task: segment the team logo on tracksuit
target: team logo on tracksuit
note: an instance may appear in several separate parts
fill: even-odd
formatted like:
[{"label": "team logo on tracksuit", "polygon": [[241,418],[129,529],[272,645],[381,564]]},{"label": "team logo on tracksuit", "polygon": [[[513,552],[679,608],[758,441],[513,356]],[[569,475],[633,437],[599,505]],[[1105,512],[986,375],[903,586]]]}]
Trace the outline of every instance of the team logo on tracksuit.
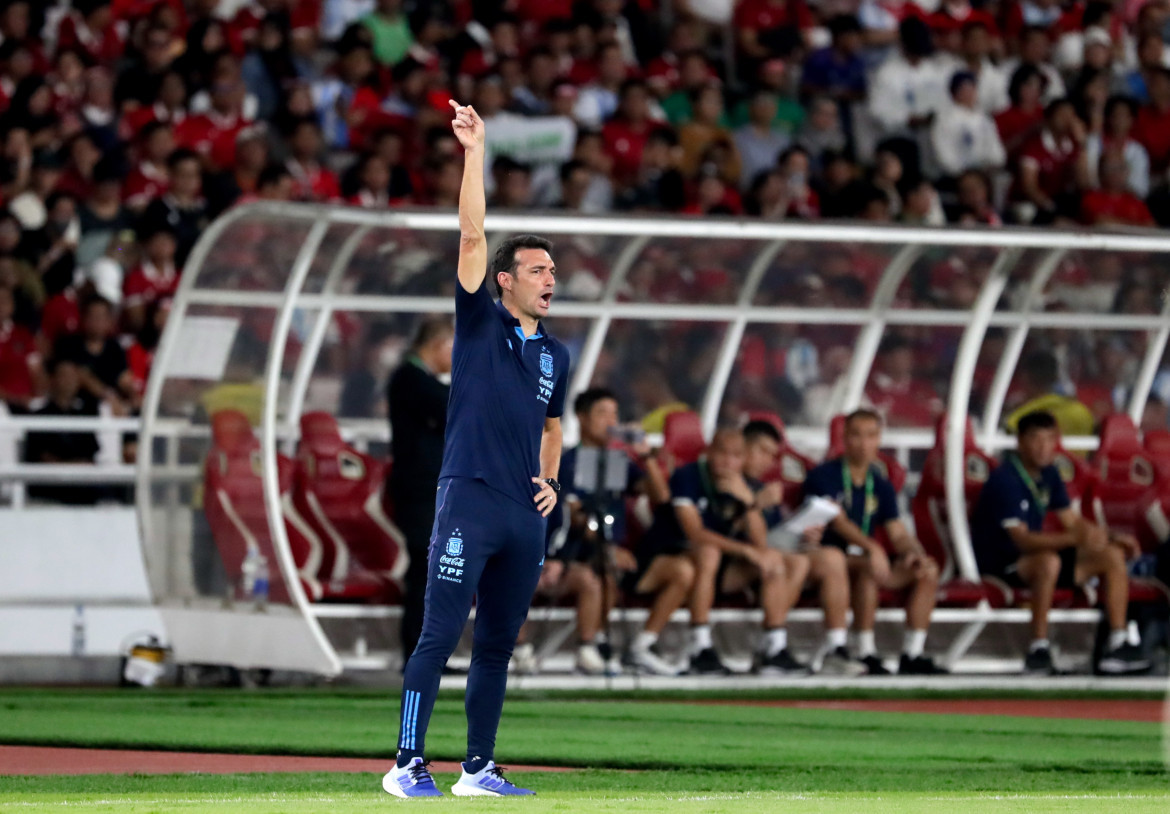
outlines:
[{"label": "team logo on tracksuit", "polygon": [[458,528],[455,532],[446,542],[445,553],[439,558],[438,579],[454,582],[461,583],[465,560],[463,556],[464,544]]}]

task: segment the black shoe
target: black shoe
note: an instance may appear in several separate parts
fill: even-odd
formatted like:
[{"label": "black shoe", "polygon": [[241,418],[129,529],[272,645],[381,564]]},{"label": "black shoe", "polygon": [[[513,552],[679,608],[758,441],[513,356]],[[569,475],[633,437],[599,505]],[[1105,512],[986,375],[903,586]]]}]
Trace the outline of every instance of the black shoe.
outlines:
[{"label": "black shoe", "polygon": [[782,675],[805,674],[809,672],[808,666],[795,659],[786,648],[771,656],[761,653],[757,654],[754,670],[757,674],[768,675]]},{"label": "black shoe", "polygon": [[1106,653],[1098,664],[1099,672],[1106,675],[1123,675],[1144,672],[1150,668],[1151,662],[1144,654],[1139,646],[1127,643]]},{"label": "black shoe", "polygon": [[939,675],[948,674],[949,671],[936,664],[930,656],[922,655],[913,658],[903,653],[900,658],[898,675]]},{"label": "black shoe", "polygon": [[1042,647],[1029,651],[1026,656],[1024,666],[1024,673],[1032,675],[1051,675],[1055,673],[1055,669],[1050,648],[1046,647]]},{"label": "black shoe", "polygon": [[728,675],[732,672],[721,660],[714,648],[705,648],[690,659],[689,673],[703,675],[705,674]]},{"label": "black shoe", "polygon": [[876,676],[891,675],[891,672],[885,667],[881,658],[874,653],[861,659],[860,662],[866,667],[866,671],[865,675]]}]

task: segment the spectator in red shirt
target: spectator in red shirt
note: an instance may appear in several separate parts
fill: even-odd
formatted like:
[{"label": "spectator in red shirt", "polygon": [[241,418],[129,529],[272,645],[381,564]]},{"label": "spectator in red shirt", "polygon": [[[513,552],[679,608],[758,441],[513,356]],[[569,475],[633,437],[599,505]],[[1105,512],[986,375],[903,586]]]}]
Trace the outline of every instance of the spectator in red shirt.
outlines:
[{"label": "spectator in red shirt", "polygon": [[615,183],[619,189],[632,183],[641,162],[642,152],[649,134],[660,126],[650,118],[650,98],[648,89],[644,81],[637,79],[629,79],[621,87],[619,107],[613,119],[606,123],[602,131],[605,152],[613,161],[612,173]]},{"label": "spectator in red shirt", "polygon": [[137,212],[145,208],[150,201],[163,195],[168,189],[167,159],[174,149],[174,140],[170,126],[158,121],[152,121],[143,127],[138,136],[138,162],[127,176],[122,189],[122,194],[127,207]]},{"label": "spectator in red shirt", "polygon": [[371,153],[363,157],[358,164],[354,191],[344,199],[348,204],[367,208],[386,208],[389,204],[388,188],[390,181],[390,171],[384,159],[377,154]]},{"label": "spectator in red shirt", "polygon": [[136,333],[146,324],[146,312],[149,305],[158,299],[173,297],[179,284],[180,274],[175,262],[176,240],[173,231],[165,223],[152,225],[149,232],[141,232],[138,238],[143,250],[142,263],[127,275],[123,283],[123,319],[129,332]]},{"label": "spectator in red shirt", "polygon": [[803,34],[814,27],[816,21],[804,0],[742,0],[736,7],[733,20],[740,49],[750,59],[758,62],[774,56],[786,57],[803,44]]},{"label": "spectator in red shirt", "polygon": [[898,335],[891,335],[883,341],[876,360],[875,369],[866,388],[865,395],[884,417],[888,426],[920,426],[933,427],[936,419],[943,409],[943,403],[934,389],[922,376],[922,371],[916,369],[914,349],[910,342]]},{"label": "spectator in red shirt", "polygon": [[41,360],[34,336],[27,328],[14,322],[15,299],[12,289],[0,286],[0,397],[13,412],[26,412],[29,406],[29,401],[43,391]]},{"label": "spectator in red shirt", "polygon": [[178,70],[172,68],[162,76],[158,95],[151,105],[135,107],[129,106],[122,115],[119,131],[122,137],[128,139],[138,134],[147,123],[156,121],[173,126],[188,118],[187,103],[188,96],[186,80]]},{"label": "spectator in red shirt", "polygon": [[1140,109],[1133,131],[1133,136],[1147,151],[1150,161],[1150,172],[1155,175],[1165,173],[1170,164],[1170,69],[1159,68],[1151,72],[1148,84],[1150,103]]},{"label": "spectator in red shirt", "polygon": [[240,76],[238,63],[232,55],[224,54],[217,59],[210,92],[210,108],[207,112],[184,119],[175,127],[175,140],[181,146],[187,147],[202,155],[208,168],[214,170],[230,168],[235,163],[235,144],[238,133],[250,123],[244,112],[246,88]]},{"label": "spectator in red shirt", "polygon": [[1041,133],[1032,139],[1022,150],[1019,158],[1013,198],[1017,201],[1017,217],[1023,221],[1041,224],[1051,223],[1060,218],[1075,219],[1078,213],[1080,197],[1076,189],[1086,186],[1087,172],[1084,161],[1085,126],[1078,116],[1072,102],[1067,99],[1060,99],[1048,105],[1045,111],[1045,123]]},{"label": "spectator in red shirt", "polygon": [[1123,155],[1113,151],[1107,151],[1101,155],[1099,166],[1100,189],[1086,191],[1082,199],[1081,214],[1082,221],[1089,225],[1101,225],[1154,226],[1154,221],[1146,204],[1128,189],[1129,168]]},{"label": "spectator in red shirt", "polygon": [[123,56],[124,46],[123,25],[116,21],[111,13],[109,0],[71,0],[72,11],[60,20],[57,35],[57,48],[78,49],[86,55],[90,62],[113,67]]},{"label": "spectator in red shirt", "polygon": [[337,176],[320,162],[323,146],[323,140],[319,124],[314,118],[307,117],[298,121],[288,135],[289,156],[286,166],[293,179],[293,199],[301,201],[326,202],[340,199],[340,189]]},{"label": "spectator in red shirt", "polygon": [[1029,64],[1023,64],[1012,74],[1008,92],[1011,104],[1008,108],[995,115],[995,122],[1009,160],[1016,161],[1023,146],[1039,133],[1043,127],[1044,109],[1041,101],[1043,93],[1043,77],[1035,67]]},{"label": "spectator in red shirt", "polygon": [[127,351],[127,363],[132,385],[139,401],[143,396],[157,346],[171,309],[172,301],[168,296],[154,300],[147,308],[144,325],[138,331],[134,342]]}]

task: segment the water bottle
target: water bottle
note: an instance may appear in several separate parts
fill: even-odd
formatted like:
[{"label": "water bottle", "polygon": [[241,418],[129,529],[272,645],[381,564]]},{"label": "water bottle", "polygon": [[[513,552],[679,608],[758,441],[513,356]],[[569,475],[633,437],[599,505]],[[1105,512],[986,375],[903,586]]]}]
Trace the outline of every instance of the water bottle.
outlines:
[{"label": "water bottle", "polygon": [[269,569],[266,557],[262,554],[256,553],[255,570],[251,594],[252,599],[257,610],[263,610],[267,608],[269,593]]},{"label": "water bottle", "polygon": [[84,656],[86,648],[86,630],[84,608],[83,604],[76,604],[72,625],[71,646],[71,655],[76,658]]}]

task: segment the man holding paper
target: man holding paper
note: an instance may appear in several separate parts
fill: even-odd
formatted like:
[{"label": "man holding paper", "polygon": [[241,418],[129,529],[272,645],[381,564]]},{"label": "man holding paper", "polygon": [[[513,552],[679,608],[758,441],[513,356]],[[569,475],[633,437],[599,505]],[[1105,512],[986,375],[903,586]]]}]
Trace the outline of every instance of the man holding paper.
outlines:
[{"label": "man holding paper", "polygon": [[[905,635],[899,670],[900,674],[934,674],[943,672],[923,650],[936,598],[939,575],[938,567],[900,519],[896,493],[891,483],[880,474],[876,465],[881,439],[881,416],[870,410],[858,409],[846,417],[844,457],[824,463],[809,472],[803,487],[805,495],[831,498],[841,506],[843,512],[830,522],[821,545],[837,547],[846,553],[860,658],[870,675],[889,674],[876,650],[874,632],[880,587],[907,592]],[[874,536],[883,532],[894,557],[888,556],[886,548]]]},{"label": "man holding paper", "polygon": [[810,498],[794,516],[785,519],[782,508],[785,490],[779,481],[764,482],[779,460],[783,440],[778,429],[769,421],[751,421],[742,429],[747,449],[744,467],[745,477],[755,493],[755,506],[761,510],[768,529],[768,544],[790,556],[804,555],[809,561],[808,582],[818,586],[820,600],[825,616],[825,642],[818,657],[820,673],[855,676],[865,672],[865,667],[850,658],[846,645],[849,598],[849,577],[845,552],[839,547],[821,545],[826,524],[841,513],[837,504],[820,497]]}]

